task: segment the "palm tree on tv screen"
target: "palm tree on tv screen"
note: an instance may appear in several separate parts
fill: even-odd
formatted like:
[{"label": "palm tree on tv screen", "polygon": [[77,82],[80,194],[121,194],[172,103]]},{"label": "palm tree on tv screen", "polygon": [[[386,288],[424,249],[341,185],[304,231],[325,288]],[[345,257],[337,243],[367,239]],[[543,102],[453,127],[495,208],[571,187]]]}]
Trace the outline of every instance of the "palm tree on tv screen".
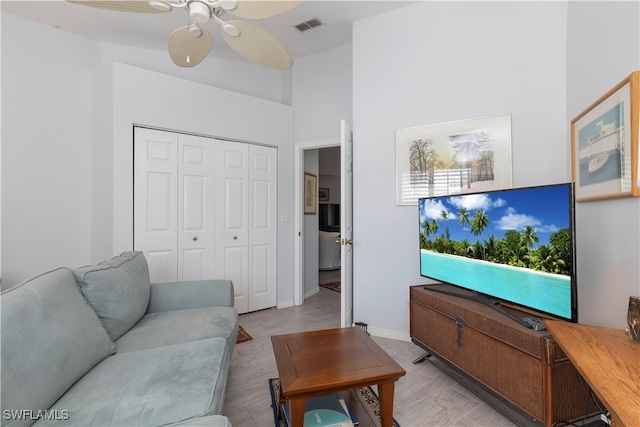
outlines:
[{"label": "palm tree on tv screen", "polygon": [[526,226],[522,231],[522,240],[525,245],[529,250],[533,247],[534,243],[538,243],[540,240],[538,236],[536,234],[536,229],[531,226]]},{"label": "palm tree on tv screen", "polygon": [[[481,235],[484,229],[488,226],[489,222],[489,218],[485,213],[484,209],[478,209],[474,214],[471,224],[471,232],[476,236]],[[484,248],[483,250],[483,260],[484,258]],[[479,239],[478,242],[479,244]]]}]

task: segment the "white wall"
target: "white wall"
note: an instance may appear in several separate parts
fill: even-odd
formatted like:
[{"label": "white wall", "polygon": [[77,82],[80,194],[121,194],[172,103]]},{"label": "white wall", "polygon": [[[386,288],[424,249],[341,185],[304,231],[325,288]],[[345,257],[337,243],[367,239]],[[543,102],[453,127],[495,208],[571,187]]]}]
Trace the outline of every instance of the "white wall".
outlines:
[{"label": "white wall", "polygon": [[[636,198],[580,203],[576,204],[579,317],[581,323],[624,329],[630,295],[640,295],[640,201]],[[640,2],[569,2],[567,54],[567,116],[570,121],[640,66]]]},{"label": "white wall", "polygon": [[[233,61],[207,59],[197,66],[192,68],[177,67],[171,60],[167,52],[149,50],[110,44],[100,44],[101,60],[103,64],[115,62],[122,63],[160,72],[164,74],[234,91],[238,93],[246,94],[278,102],[290,104],[287,94],[290,86],[290,77],[284,80],[282,76],[291,76],[289,71],[284,73],[252,63],[241,63]],[[218,43],[225,43],[221,39]]]},{"label": "white wall", "polygon": [[319,177],[319,187],[323,188],[327,188],[329,191],[329,201],[319,201],[320,204],[341,204],[341,175],[323,175],[322,173]]},{"label": "white wall", "polygon": [[[161,52],[101,44],[2,12],[2,214],[2,283],[7,287],[36,274],[63,265],[73,267],[95,262],[129,248],[131,223],[127,188],[131,175],[126,143],[130,141],[133,122],[265,143],[279,147],[279,209],[292,213],[293,129],[291,107],[279,103],[279,99],[290,98],[290,73],[280,73],[257,66],[209,59],[193,69],[179,69]],[[280,253],[279,298],[292,300],[291,244],[292,224],[279,224]],[[140,67],[165,71],[181,77],[206,82],[204,84],[124,66],[114,73],[111,62],[124,62]],[[146,101],[130,102],[134,95],[146,95]],[[246,126],[258,116],[262,117],[258,127]],[[212,88],[211,83],[225,86],[235,92]],[[155,116],[147,110],[163,109]],[[119,78],[114,92],[114,78]],[[133,80],[121,79],[128,74]]]},{"label": "white wall", "polygon": [[99,61],[96,44],[54,29],[8,15],[2,14],[2,268],[3,288],[34,275],[62,265],[79,266],[90,262],[91,172],[92,69]]},{"label": "white wall", "polygon": [[427,282],[419,274],[417,206],[396,206],[395,173],[395,131],[401,128],[511,113],[514,186],[523,186],[570,181],[568,166],[565,68],[567,5],[561,2],[425,2],[354,23],[353,32],[354,190],[354,321],[367,322],[373,334],[408,339],[409,313],[406,308],[410,285]]},{"label": "white wall", "polygon": [[340,139],[340,120],[352,121],[352,46],[349,44],[317,54],[297,59],[293,68],[293,103],[295,107],[294,118],[294,138],[296,143],[316,141],[331,139]]}]

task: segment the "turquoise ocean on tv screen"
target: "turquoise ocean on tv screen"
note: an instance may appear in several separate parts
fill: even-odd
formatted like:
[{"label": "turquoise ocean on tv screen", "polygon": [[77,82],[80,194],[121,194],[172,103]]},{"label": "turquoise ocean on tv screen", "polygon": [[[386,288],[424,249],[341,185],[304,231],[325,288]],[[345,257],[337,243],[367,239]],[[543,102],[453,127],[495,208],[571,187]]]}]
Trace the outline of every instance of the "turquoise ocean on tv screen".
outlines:
[{"label": "turquoise ocean on tv screen", "polygon": [[421,250],[421,275],[454,284],[464,284],[464,288],[470,289],[537,310],[571,320],[571,280],[569,276],[547,273],[485,261]]}]

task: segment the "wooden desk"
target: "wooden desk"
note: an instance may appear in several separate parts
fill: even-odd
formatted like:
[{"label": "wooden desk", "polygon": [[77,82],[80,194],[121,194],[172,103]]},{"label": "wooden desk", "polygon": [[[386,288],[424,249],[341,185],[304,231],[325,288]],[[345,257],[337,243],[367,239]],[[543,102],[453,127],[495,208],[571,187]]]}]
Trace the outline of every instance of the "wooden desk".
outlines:
[{"label": "wooden desk", "polygon": [[360,387],[376,384],[378,388],[381,422],[383,427],[391,427],[393,418],[394,383],[407,372],[398,364],[361,329],[351,327],[272,336],[271,338],[280,379],[281,397],[289,398],[292,427],[302,427],[303,423],[306,398],[334,393]]},{"label": "wooden desk", "polygon": [[546,320],[545,325],[549,331],[583,377],[610,413],[612,427],[635,427],[640,426],[640,343],[632,342],[624,331],[577,324],[561,321]]}]

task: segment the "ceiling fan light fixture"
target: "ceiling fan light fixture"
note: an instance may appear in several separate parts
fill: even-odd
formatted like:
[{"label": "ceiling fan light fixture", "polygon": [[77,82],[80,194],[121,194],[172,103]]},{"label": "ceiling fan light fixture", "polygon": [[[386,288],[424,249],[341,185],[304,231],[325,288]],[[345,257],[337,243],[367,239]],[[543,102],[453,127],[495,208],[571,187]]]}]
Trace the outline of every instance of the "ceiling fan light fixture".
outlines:
[{"label": "ceiling fan light fixture", "polygon": [[189,12],[190,18],[198,23],[203,24],[209,22],[211,15],[211,10],[209,6],[199,1],[193,1],[189,3]]},{"label": "ceiling fan light fixture", "polygon": [[189,26],[188,32],[189,36],[193,38],[197,38],[201,36],[202,34],[202,30],[199,26],[194,24],[194,25]]},{"label": "ceiling fan light fixture", "polygon": [[150,7],[161,12],[168,12],[172,10],[173,8],[171,5],[163,1],[149,1],[148,3]]},{"label": "ceiling fan light fixture", "polygon": [[227,11],[235,10],[238,6],[238,0],[219,0],[218,3],[220,7]]},{"label": "ceiling fan light fixture", "polygon": [[236,37],[240,36],[241,32],[241,30],[235,25],[231,23],[225,23],[222,27],[224,33],[232,37]]}]

